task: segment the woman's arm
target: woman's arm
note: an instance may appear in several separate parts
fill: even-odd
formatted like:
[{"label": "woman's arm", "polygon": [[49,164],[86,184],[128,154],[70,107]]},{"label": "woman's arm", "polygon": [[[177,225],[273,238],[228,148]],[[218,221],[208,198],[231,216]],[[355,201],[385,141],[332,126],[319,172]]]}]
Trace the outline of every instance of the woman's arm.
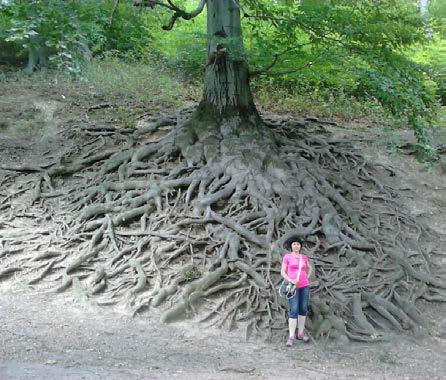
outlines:
[{"label": "woman's arm", "polygon": [[314,268],[309,258],[308,259],[307,266],[308,270],[307,275],[308,279],[310,279],[314,271]]},{"label": "woman's arm", "polygon": [[287,266],[286,262],[282,262],[281,273],[282,277],[287,281],[290,281],[291,283],[291,279],[287,276]]}]

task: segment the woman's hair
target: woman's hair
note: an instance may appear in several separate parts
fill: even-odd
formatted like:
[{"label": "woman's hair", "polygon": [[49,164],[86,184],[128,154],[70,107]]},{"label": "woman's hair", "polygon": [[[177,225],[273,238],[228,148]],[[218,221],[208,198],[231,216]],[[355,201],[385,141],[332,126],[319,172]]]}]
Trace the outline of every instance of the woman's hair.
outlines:
[{"label": "woman's hair", "polygon": [[288,243],[288,247],[291,251],[292,245],[294,243],[299,243],[302,247],[302,243],[299,240],[295,239],[290,239]]}]

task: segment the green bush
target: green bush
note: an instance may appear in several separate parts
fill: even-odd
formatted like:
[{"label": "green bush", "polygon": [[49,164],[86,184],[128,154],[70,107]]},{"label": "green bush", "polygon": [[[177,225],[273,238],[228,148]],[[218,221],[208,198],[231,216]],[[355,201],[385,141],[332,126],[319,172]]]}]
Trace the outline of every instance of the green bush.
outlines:
[{"label": "green bush", "polygon": [[153,29],[153,39],[150,45],[150,56],[155,62],[159,62],[160,66],[168,68],[177,72],[189,80],[194,81],[201,80],[204,74],[204,69],[206,64],[207,54],[206,19],[205,14],[200,15],[191,21],[178,21],[173,29],[167,32],[162,29],[162,25],[166,23],[171,14],[162,14],[158,23]]},{"label": "green bush", "polygon": [[150,40],[149,25],[151,18],[135,9],[130,3],[123,2],[111,18],[112,11],[115,1],[111,0],[98,1],[94,0],[71,1],[49,0],[12,0],[8,3],[0,6],[0,42],[14,44],[9,46],[26,50],[32,55],[38,56],[36,62],[30,61],[28,69],[32,70],[36,64],[40,66],[50,63],[59,68],[75,74],[79,73],[79,62],[84,59],[111,50],[115,50],[122,54],[142,56]]}]

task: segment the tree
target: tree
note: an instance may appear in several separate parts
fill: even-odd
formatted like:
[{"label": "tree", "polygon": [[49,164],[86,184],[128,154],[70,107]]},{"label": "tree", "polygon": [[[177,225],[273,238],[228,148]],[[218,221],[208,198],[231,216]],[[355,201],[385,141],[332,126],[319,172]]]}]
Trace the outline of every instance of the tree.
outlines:
[{"label": "tree", "polygon": [[419,4],[420,12],[424,17],[428,16],[429,10],[429,0],[419,0]]},{"label": "tree", "polygon": [[[239,4],[235,0],[228,2],[201,0],[196,10],[189,13],[179,8],[171,2],[164,3],[156,1],[137,1],[136,5],[154,6],[158,5],[173,11],[174,15],[164,29],[171,30],[178,18],[189,20],[197,16],[207,7],[208,62],[206,68],[203,98],[198,108],[196,120],[190,122],[189,126],[191,130],[206,128],[226,128],[230,122],[232,132],[239,133],[243,130],[253,129],[258,130],[260,119],[254,103],[249,84],[249,72],[245,52],[244,52]],[[204,117],[207,121],[205,126],[202,122]],[[233,123],[235,117],[238,121]],[[193,124],[197,122],[199,127]]]},{"label": "tree", "polygon": [[[402,52],[415,44],[421,44],[427,41],[424,18],[420,16],[416,3],[404,0],[384,1],[382,7],[376,7],[374,3],[369,1],[358,1],[353,4],[348,0],[324,1],[302,1],[297,4],[286,2],[271,2],[260,0],[242,2],[243,16],[251,35],[254,44],[259,44],[259,57],[266,69],[251,70],[250,75],[286,75],[288,83],[293,83],[292,78],[302,70],[320,66],[322,62],[332,62],[332,66],[338,71],[345,67],[346,72],[337,74],[352,78],[351,93],[360,98],[375,99],[390,113],[406,121],[412,127],[419,142],[420,155],[435,160],[435,154],[426,135],[425,130],[435,117],[436,103],[435,91],[428,85],[426,73],[428,70],[424,65],[416,64]],[[186,21],[200,13],[195,11],[190,14],[173,5],[161,6],[172,11],[176,14],[165,29],[172,29],[176,20],[185,15]],[[231,40],[231,47],[226,46],[225,51],[232,49],[245,63],[251,60],[245,53],[239,36]],[[218,43],[218,36],[207,35],[215,41],[214,45]],[[150,1],[145,3],[155,7],[160,3]],[[321,87],[323,83],[316,82],[314,86]],[[347,61],[341,66],[339,60]],[[208,50],[208,54],[214,54],[213,50]],[[264,53],[271,52],[271,57]],[[301,83],[296,80],[296,87]],[[212,22],[208,29],[212,29]],[[196,10],[205,8],[201,6]]]},{"label": "tree", "polygon": [[[6,2],[0,5],[0,11],[9,13],[9,18],[12,25],[6,32],[7,36],[5,41],[10,42],[20,43],[26,50],[28,54],[28,62],[24,72],[31,74],[35,68],[48,66],[49,61],[50,51],[57,54],[53,58],[59,58],[59,63],[70,61],[74,52],[74,45],[81,44],[79,40],[81,36],[76,35],[77,38],[73,38],[72,30],[76,28],[77,20],[72,16],[73,4],[64,4],[58,1],[46,0],[37,0],[27,1],[17,0]],[[63,28],[54,28],[54,25],[63,25]]]},{"label": "tree", "polygon": [[[280,118],[261,118],[255,107],[249,85],[249,72],[243,48],[240,20],[240,4],[234,0],[203,0],[195,11],[186,12],[169,0],[165,3],[156,0],[144,2],[148,7],[160,6],[174,12],[165,29],[172,28],[179,18],[190,20],[207,6],[208,28],[208,51],[203,98],[196,110],[188,114],[184,123],[176,123],[178,114],[154,120],[151,124],[134,132],[125,145],[87,152],[80,159],[44,170],[36,186],[34,203],[42,192],[53,192],[51,178],[83,171],[88,181],[64,195],[66,207],[77,215],[66,225],[66,239],[59,249],[69,245],[81,253],[58,262],[63,271],[57,290],[63,290],[72,285],[89,297],[99,295],[104,303],[123,302],[136,313],[151,307],[163,308],[162,320],[167,322],[194,316],[201,321],[229,327],[245,326],[247,336],[252,332],[271,336],[274,330],[285,328],[285,303],[277,297],[276,289],[281,280],[278,271],[283,251],[291,240],[299,239],[316,266],[317,280],[313,285],[310,326],[316,337],[325,335],[344,341],[350,339],[369,341],[381,338],[387,326],[401,331],[426,322],[413,303],[420,297],[433,301],[444,301],[445,279],[436,272],[434,258],[439,248],[427,243],[437,239],[435,233],[415,220],[399,203],[391,186],[394,169],[369,163],[349,142],[328,139],[306,132],[308,125]],[[260,2],[257,16],[287,26],[289,20],[280,16],[281,8],[271,16]],[[327,34],[308,20],[302,24],[311,29],[316,40]],[[373,38],[353,30],[351,34],[374,45]],[[343,40],[330,34],[338,42]]]}]

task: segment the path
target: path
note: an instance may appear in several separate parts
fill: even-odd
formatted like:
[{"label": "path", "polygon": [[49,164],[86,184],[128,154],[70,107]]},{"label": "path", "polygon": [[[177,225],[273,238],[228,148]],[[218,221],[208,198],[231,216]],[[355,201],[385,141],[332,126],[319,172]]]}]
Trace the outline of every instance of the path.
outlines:
[{"label": "path", "polygon": [[0,295],[0,380],[47,379],[51,380],[78,379],[188,379],[200,380],[211,379],[295,379],[298,370],[300,379],[406,379],[439,379],[446,371],[446,339],[442,338],[410,338],[400,337],[391,342],[372,345],[351,344],[342,347],[322,343],[297,346],[287,350],[282,343],[245,342],[239,335],[210,330],[203,331],[196,325],[183,324],[164,325],[145,316],[133,318],[112,310],[83,304],[69,294],[53,295],[38,293],[31,289],[3,289]]}]

